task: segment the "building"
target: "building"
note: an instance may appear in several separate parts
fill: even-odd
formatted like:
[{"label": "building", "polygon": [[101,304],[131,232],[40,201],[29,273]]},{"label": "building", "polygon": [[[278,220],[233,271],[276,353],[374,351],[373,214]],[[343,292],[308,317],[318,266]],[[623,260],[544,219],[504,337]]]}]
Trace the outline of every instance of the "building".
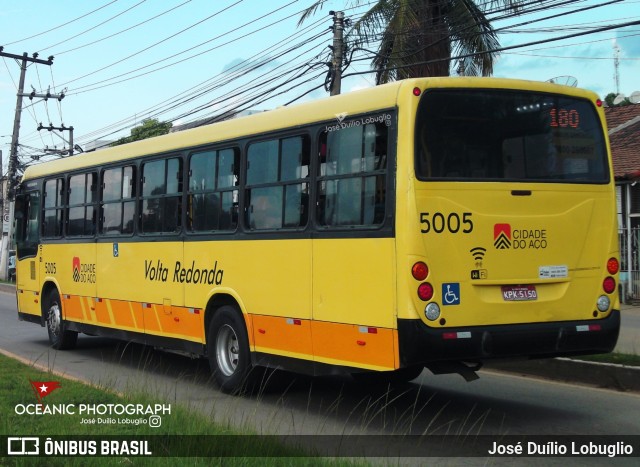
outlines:
[{"label": "building", "polygon": [[616,184],[621,262],[622,267],[620,278],[622,299],[626,301],[635,301],[640,300],[640,105],[629,105],[627,106],[605,108],[605,111],[612,154]]}]

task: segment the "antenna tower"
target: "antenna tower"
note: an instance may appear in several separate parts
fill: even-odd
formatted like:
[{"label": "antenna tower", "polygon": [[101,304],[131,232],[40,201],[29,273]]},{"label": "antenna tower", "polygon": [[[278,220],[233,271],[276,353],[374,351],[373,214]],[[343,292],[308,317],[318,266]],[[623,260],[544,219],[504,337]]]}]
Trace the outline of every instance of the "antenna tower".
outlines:
[{"label": "antenna tower", "polygon": [[619,59],[620,49],[616,42],[614,42],[614,47],[613,45],[614,53],[614,80],[616,92],[617,96],[620,92],[619,87],[620,89],[619,68]]}]

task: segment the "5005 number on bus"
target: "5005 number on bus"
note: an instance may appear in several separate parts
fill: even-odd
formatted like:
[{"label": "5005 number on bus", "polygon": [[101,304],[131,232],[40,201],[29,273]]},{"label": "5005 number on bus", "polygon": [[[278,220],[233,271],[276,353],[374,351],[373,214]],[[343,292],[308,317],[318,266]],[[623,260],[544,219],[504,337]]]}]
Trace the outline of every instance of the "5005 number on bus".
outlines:
[{"label": "5005 number on bus", "polygon": [[454,234],[459,232],[467,234],[472,232],[474,227],[472,217],[472,213],[466,212],[460,214],[456,212],[446,213],[436,212],[432,214],[428,212],[421,212],[419,220],[422,225],[421,233],[425,234],[430,232],[439,233],[449,232]]}]

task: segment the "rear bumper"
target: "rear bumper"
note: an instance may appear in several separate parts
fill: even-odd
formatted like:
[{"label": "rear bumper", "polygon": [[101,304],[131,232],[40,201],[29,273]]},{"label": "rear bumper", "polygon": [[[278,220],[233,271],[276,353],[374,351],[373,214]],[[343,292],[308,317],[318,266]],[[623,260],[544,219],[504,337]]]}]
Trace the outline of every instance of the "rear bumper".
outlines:
[{"label": "rear bumper", "polygon": [[429,327],[419,320],[398,320],[398,333],[401,362],[403,366],[441,361],[476,361],[497,358],[521,357],[536,358],[565,356],[585,354],[606,353],[613,350],[617,342],[620,325],[620,310],[613,310],[608,317],[598,320],[572,321],[545,323],[535,323],[438,329]]}]

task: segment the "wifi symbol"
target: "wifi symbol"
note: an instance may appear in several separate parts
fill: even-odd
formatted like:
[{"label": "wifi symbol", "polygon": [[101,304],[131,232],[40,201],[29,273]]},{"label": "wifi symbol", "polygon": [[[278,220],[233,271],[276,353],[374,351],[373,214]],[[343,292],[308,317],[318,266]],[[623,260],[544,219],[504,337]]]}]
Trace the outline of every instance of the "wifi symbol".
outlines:
[{"label": "wifi symbol", "polygon": [[474,260],[478,261],[482,261],[486,252],[486,249],[481,247],[475,247],[470,250],[470,251],[473,256]]}]

